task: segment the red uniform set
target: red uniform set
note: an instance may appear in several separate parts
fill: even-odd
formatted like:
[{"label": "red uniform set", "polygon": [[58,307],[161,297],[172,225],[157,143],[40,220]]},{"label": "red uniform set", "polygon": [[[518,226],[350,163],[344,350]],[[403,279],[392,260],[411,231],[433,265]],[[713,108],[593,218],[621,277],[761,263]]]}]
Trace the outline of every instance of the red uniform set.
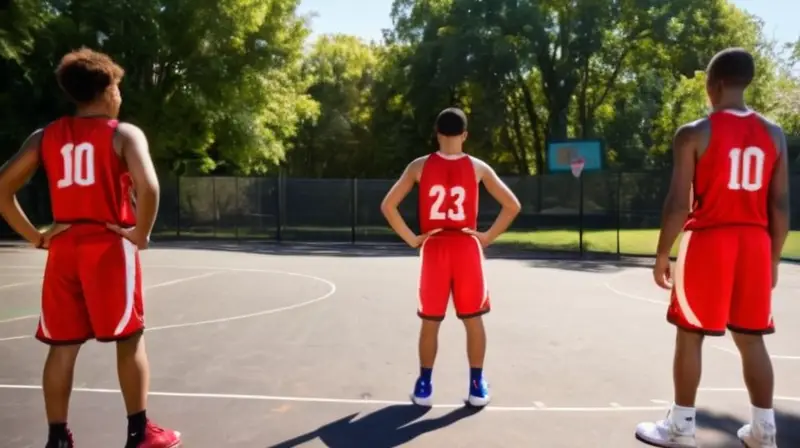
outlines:
[{"label": "red uniform set", "polygon": [[426,319],[442,320],[445,315],[451,293],[458,318],[462,319],[482,315],[490,310],[489,296],[484,276],[482,246],[477,238],[462,231],[466,229],[476,230],[477,226],[479,187],[472,158],[465,154],[450,156],[433,152],[425,161],[419,181],[419,211],[421,232],[426,233],[438,229],[442,231],[427,238],[420,249],[421,269],[418,316]]},{"label": "red uniform set", "polygon": [[779,159],[779,151],[762,118],[757,113],[725,110],[714,113],[708,118],[711,130],[708,147],[696,163],[693,186],[695,201],[684,231],[673,276],[675,280],[667,319],[677,326],[711,335],[723,335],[726,328],[741,333],[768,334],[774,331],[771,307],[772,272],[771,267],[771,240],[768,228],[768,198],[773,169]]},{"label": "red uniform set", "polygon": [[132,181],[124,162],[114,149],[113,140],[119,122],[107,118],[65,117],[54,122],[45,128],[41,144],[41,157],[48,179],[54,222],[72,224],[71,228],[54,238],[50,244],[43,282],[42,309],[37,335],[38,340],[52,344],[80,343],[92,338],[102,341],[121,340],[143,330],[144,325],[140,270],[138,251],[132,243],[106,228],[107,223],[130,227],[136,223],[132,202]]}]

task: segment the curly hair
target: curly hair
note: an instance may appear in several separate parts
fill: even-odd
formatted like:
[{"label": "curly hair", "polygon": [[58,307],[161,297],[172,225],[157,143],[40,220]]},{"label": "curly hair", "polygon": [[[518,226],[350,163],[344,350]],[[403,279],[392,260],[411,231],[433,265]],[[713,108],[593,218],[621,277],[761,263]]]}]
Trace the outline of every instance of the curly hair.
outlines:
[{"label": "curly hair", "polygon": [[78,50],[70,52],[63,57],[56,71],[57,81],[64,93],[75,103],[82,104],[92,102],[104,93],[109,86],[120,82],[124,75],[124,70],[107,55],[84,47]]},{"label": "curly hair", "polygon": [[729,86],[739,88],[745,88],[749,86],[755,77],[755,62],[753,57],[747,50],[740,48],[728,48],[718,53],[714,56],[709,64],[707,71],[708,79],[713,82],[720,81]]}]

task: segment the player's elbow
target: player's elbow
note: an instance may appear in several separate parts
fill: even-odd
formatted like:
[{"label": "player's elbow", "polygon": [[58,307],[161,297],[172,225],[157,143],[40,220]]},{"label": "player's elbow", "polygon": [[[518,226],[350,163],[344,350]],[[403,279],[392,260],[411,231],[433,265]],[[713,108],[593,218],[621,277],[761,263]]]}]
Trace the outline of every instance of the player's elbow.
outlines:
[{"label": "player's elbow", "polygon": [[391,214],[392,210],[394,210],[397,208],[395,204],[386,197],[382,202],[380,208],[381,211],[384,216],[387,217]]},{"label": "player's elbow", "polygon": [[513,216],[517,216],[521,211],[521,204],[519,200],[514,196],[510,196],[506,202],[503,206],[507,211],[509,213],[513,215]]}]

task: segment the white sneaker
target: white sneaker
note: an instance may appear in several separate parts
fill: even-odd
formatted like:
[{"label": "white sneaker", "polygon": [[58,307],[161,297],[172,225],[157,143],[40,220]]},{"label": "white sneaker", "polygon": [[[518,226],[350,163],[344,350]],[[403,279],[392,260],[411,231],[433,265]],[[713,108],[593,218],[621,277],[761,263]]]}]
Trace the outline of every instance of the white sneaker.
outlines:
[{"label": "white sneaker", "polygon": [[655,422],[644,422],[639,424],[636,429],[636,437],[641,441],[658,447],[669,448],[696,448],[697,444],[694,431],[690,429],[681,430],[678,426],[674,425],[669,418]]},{"label": "white sneaker", "polygon": [[737,432],[737,436],[747,448],[777,448],[776,435],[775,427],[769,424],[762,424],[758,425],[753,425],[749,424],[745,425]]}]

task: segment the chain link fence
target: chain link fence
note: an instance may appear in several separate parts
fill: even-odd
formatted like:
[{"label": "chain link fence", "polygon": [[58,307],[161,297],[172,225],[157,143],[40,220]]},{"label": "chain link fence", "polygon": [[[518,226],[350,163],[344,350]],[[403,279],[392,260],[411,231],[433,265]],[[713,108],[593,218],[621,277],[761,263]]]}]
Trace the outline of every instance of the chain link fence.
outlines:
[{"label": "chain link fence", "polygon": [[[380,210],[380,203],[393,184],[394,179],[306,179],[275,177],[162,177],[160,210],[153,238],[220,239],[368,243],[400,242],[388,226]],[[628,173],[608,172],[585,172],[580,180],[566,174],[502,178],[522,202],[522,211],[508,232],[497,242],[526,250],[592,252],[625,255],[654,255],[657,241],[661,207],[669,185],[669,173],[648,172]],[[30,187],[20,192],[20,201],[35,223],[44,225],[50,222],[46,184],[35,178]],[[482,188],[479,203],[479,227],[485,229],[491,224],[501,208]],[[417,193],[415,189],[401,205],[401,213],[412,228],[418,230]],[[800,260],[800,232],[797,239],[792,234],[786,245],[785,257]],[[792,199],[796,205],[800,194],[800,175],[792,177]]]}]

